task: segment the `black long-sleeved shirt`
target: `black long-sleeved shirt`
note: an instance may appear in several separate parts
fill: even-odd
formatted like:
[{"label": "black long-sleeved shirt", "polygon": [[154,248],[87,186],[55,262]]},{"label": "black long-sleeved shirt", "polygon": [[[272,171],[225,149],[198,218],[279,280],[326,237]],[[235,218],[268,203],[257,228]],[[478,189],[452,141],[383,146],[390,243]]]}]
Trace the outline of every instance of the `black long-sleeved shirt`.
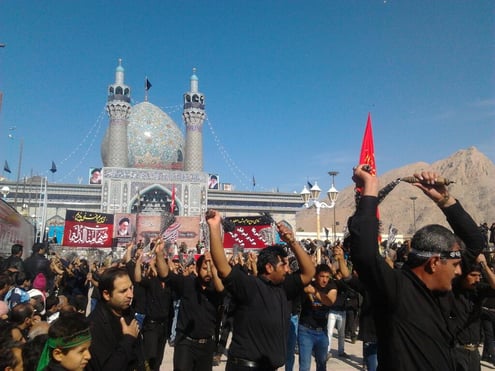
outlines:
[{"label": "black long-sleeved shirt", "polygon": [[[91,359],[87,366],[87,371],[118,370],[144,370],[144,355],[140,335],[136,338],[122,333],[122,328],[119,317],[112,313],[108,306],[105,302],[100,301],[93,312],[88,317],[91,324],[91,328],[92,342],[90,347]],[[128,325],[133,319],[133,312],[127,311],[123,316]]]},{"label": "black long-sleeved shirt", "polygon": [[[363,196],[359,204],[357,211],[352,220],[350,228],[352,242],[351,249],[352,259],[360,278],[369,291],[374,309],[376,328],[378,340],[378,370],[455,370],[454,353],[454,335],[448,323],[446,308],[448,295],[432,292],[408,267],[398,270],[390,268],[378,252],[378,221],[376,217],[377,197]],[[463,254],[463,267],[472,264],[483,247],[482,237],[476,224],[458,202],[448,208],[442,209],[455,233],[463,240],[467,247]]]}]

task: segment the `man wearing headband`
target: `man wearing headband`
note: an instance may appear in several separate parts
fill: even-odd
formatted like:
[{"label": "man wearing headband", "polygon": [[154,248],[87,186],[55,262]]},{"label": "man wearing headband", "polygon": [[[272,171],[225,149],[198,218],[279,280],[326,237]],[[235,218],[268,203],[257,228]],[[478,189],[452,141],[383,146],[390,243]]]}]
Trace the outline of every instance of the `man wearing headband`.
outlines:
[{"label": "man wearing headband", "polygon": [[48,333],[48,339],[46,342],[37,367],[37,371],[63,370],[72,371],[83,371],[91,357],[89,350],[91,342],[91,336],[88,322],[84,316],[78,313],[69,313],[63,315],[51,324]]},{"label": "man wearing headband", "polygon": [[[379,186],[377,177],[366,171],[366,165],[361,165],[354,169],[354,179],[357,187],[362,189],[362,195],[355,214],[350,220],[349,227],[351,234],[351,254],[354,265],[372,300],[378,341],[378,368],[385,370],[455,370],[454,353],[454,337],[449,317],[451,310],[447,292],[452,290],[452,280],[461,274],[462,269],[468,270],[472,265],[483,248],[483,238],[476,224],[456,199],[450,196],[446,186],[434,182],[438,175],[432,172],[424,172],[414,175],[418,182],[413,184],[437,204],[455,233],[440,225],[427,225],[416,232],[411,241],[411,251],[402,269],[392,269],[378,253],[378,226],[377,211]],[[461,252],[461,241],[465,244],[466,250]]]}]

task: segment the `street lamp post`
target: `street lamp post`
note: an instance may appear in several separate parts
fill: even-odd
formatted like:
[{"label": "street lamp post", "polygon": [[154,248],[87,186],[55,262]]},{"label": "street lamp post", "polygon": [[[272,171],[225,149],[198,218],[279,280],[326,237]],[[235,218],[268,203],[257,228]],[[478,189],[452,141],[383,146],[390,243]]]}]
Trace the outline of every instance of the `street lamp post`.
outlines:
[{"label": "street lamp post", "polygon": [[[319,197],[321,192],[321,190],[317,184],[317,182],[310,188],[312,189],[308,190],[305,185],[303,189],[300,194],[300,195],[304,203],[304,207],[309,208],[314,207],[316,208],[317,230],[317,240],[320,240],[320,208],[330,208],[334,207],[334,203],[327,204],[327,203],[319,201]],[[321,263],[321,249],[317,248],[316,254],[317,264]]]},{"label": "street lamp post", "polygon": [[339,191],[335,188],[334,183],[335,185],[334,179],[337,174],[338,176],[338,171],[331,171],[327,173],[332,177],[332,183],[331,187],[328,192],[328,196],[334,206],[333,209],[333,242],[335,245],[336,239],[336,203]]},{"label": "street lamp post", "polygon": [[7,196],[10,192],[10,188],[7,186],[3,186],[0,191],[2,194],[5,201],[7,197]]},{"label": "street lamp post", "polygon": [[[329,198],[330,203],[328,204],[319,200],[321,190],[316,181],[309,191],[305,185],[300,195],[304,203],[304,207],[309,208],[314,206],[316,210],[317,222],[317,239],[320,240],[320,208],[334,208],[334,212],[335,210],[335,204],[338,196],[338,192],[334,185],[332,180],[332,186],[327,192],[328,200]],[[333,171],[328,173],[333,177],[339,173]],[[334,213],[334,240],[335,238],[335,212]]]},{"label": "street lamp post", "polygon": [[416,217],[415,206],[415,202],[417,198],[416,196],[412,196],[408,198],[411,200],[412,200],[413,206],[413,233],[417,232],[416,231]]}]

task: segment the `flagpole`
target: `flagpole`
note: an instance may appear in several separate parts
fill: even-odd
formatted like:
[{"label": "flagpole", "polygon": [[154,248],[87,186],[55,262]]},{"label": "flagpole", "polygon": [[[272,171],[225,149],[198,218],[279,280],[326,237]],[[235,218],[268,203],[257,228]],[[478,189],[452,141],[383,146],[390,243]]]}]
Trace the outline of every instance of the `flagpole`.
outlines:
[{"label": "flagpole", "polygon": [[147,102],[148,100],[148,96],[147,81],[147,75],[145,78],[144,84],[145,90],[145,94],[144,101]]},{"label": "flagpole", "polygon": [[[47,239],[48,234],[46,230],[47,218],[47,188],[48,178],[44,176],[43,181],[44,181],[43,194],[42,214],[41,225],[41,229],[40,234],[41,238],[40,242],[41,242],[45,243]],[[46,232],[46,236],[45,238],[45,234]]]},{"label": "flagpole", "polygon": [[147,76],[146,75],[144,85],[145,91],[145,95],[144,99],[147,103],[148,99],[148,95],[149,89],[151,87],[151,83],[149,81]]},{"label": "flagpole", "polygon": [[21,169],[22,160],[23,148],[23,138],[21,138],[20,141],[19,157],[18,166],[17,176],[16,183],[15,195],[14,200],[14,209],[17,210],[17,200],[19,184]]}]

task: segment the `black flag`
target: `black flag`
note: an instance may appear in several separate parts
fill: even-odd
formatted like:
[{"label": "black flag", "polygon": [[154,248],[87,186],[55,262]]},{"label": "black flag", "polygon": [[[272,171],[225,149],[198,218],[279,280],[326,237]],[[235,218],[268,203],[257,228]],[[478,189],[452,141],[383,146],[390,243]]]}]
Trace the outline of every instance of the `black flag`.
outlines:
[{"label": "black flag", "polygon": [[152,85],[148,79],[149,78],[146,78],[145,85],[145,90],[148,91],[152,86]]},{"label": "black flag", "polygon": [[53,173],[55,173],[57,170],[56,166],[53,160],[52,163],[50,171]]},{"label": "black flag", "polygon": [[4,169],[4,171],[9,173],[10,175],[11,171],[8,164],[7,160],[5,160],[4,167],[3,171]]},{"label": "black flag", "polygon": [[309,188],[310,189],[314,186],[308,181],[307,180],[307,184]]}]

